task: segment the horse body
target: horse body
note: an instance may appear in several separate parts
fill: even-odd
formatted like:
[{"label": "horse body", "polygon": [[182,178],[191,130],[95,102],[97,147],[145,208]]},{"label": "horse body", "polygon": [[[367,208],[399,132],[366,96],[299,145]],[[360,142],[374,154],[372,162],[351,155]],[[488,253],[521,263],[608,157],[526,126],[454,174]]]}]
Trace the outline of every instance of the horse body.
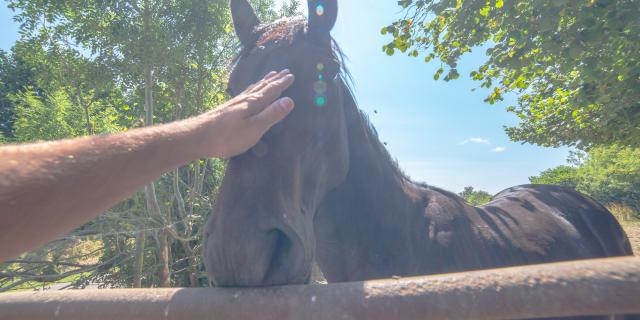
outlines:
[{"label": "horse body", "polygon": [[628,255],[632,254],[628,239],[614,217],[602,206],[592,199],[573,191],[553,186],[520,186],[505,190],[484,206],[472,207],[455,194],[430,186],[413,182],[401,172],[358,107],[343,78],[345,71],[339,50],[329,34],[337,15],[337,0],[309,0],[309,21],[302,19],[281,20],[269,25],[261,25],[248,0],[231,0],[234,25],[243,47],[229,80],[229,92],[240,92],[272,70],[288,68],[296,75],[296,82],[284,94],[296,101],[296,107],[287,118],[267,132],[256,149],[231,159],[212,214],[204,229],[204,263],[212,283],[221,286],[266,286],[308,283],[314,258],[328,280],[334,282],[432,274],[579,259]]},{"label": "horse body", "polygon": [[592,199],[574,191],[555,186],[529,185],[510,188],[496,195],[490,203],[480,207],[473,207],[455,194],[430,186],[413,182],[400,172],[364,116],[358,110],[352,97],[346,92],[346,111],[349,131],[350,163],[349,173],[344,183],[329,193],[320,207],[314,222],[317,245],[317,260],[328,281],[349,281],[443,273],[569,260],[628,255],[633,254],[627,237],[613,216],[601,205]]}]

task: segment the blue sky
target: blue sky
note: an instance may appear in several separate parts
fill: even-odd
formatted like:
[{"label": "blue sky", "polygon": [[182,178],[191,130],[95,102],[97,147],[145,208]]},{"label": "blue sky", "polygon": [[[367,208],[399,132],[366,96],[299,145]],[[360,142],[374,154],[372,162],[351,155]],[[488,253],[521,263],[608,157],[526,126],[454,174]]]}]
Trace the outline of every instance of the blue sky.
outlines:
[{"label": "blue sky", "polygon": [[[494,193],[511,186],[528,183],[528,177],[537,174],[541,171],[564,163],[570,149],[565,148],[555,149],[543,148],[511,142],[504,132],[503,126],[516,124],[516,116],[505,111],[506,107],[514,103],[513,99],[494,105],[489,105],[482,102],[487,93],[484,89],[472,92],[479,84],[468,79],[468,73],[483,61],[484,54],[478,50],[460,63],[462,78],[452,82],[434,81],[432,76],[439,64],[433,62],[429,64],[424,63],[422,58],[412,58],[401,55],[389,57],[380,49],[390,38],[380,35],[380,29],[401,16],[400,8],[395,0],[374,1],[364,0],[339,0],[340,14],[333,35],[349,58],[348,65],[354,79],[356,95],[361,108],[368,113],[382,140],[387,143],[391,154],[397,159],[401,168],[415,180],[458,192],[466,186],[472,186]],[[8,51],[18,36],[18,26],[12,21],[12,13],[3,1],[0,5],[0,48]]]}]

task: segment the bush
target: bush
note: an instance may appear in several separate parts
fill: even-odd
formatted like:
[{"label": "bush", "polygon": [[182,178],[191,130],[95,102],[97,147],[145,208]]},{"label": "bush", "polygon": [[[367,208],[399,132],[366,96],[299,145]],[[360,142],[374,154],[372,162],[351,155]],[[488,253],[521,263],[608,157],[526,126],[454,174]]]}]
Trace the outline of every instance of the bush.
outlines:
[{"label": "bush", "polygon": [[616,146],[611,146],[607,147],[601,147],[590,150],[582,165],[578,168],[577,172],[579,180],[577,190],[590,195],[599,201],[606,204],[622,204],[628,206],[636,211],[640,211],[640,149],[636,149]]},{"label": "bush", "polygon": [[568,187],[589,195],[605,205],[620,206],[625,206],[636,212],[640,212],[640,149],[612,145],[612,146],[594,148],[585,154],[575,154],[568,161],[576,166],[561,166],[544,171],[538,176],[530,177],[530,183],[558,185]]},{"label": "bush", "polygon": [[557,185],[573,189],[577,189],[576,188],[579,182],[577,174],[577,168],[572,166],[563,165],[561,166],[543,171],[539,176],[535,176],[528,178],[532,184],[540,184]]},{"label": "bush", "polygon": [[465,187],[463,192],[458,194],[465,199],[469,204],[476,206],[483,205],[491,201],[492,197],[488,192],[480,190],[474,190],[474,188],[470,186]]}]

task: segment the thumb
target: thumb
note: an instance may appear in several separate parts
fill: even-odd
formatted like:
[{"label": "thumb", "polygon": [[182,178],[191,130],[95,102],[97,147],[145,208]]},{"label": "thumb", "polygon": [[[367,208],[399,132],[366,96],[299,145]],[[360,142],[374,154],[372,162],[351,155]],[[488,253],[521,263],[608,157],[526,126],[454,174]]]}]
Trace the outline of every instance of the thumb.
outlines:
[{"label": "thumb", "polygon": [[274,125],[282,120],[293,110],[294,106],[294,101],[290,98],[286,97],[277,100],[270,105],[261,112],[251,117],[251,121],[257,126],[266,131]]}]

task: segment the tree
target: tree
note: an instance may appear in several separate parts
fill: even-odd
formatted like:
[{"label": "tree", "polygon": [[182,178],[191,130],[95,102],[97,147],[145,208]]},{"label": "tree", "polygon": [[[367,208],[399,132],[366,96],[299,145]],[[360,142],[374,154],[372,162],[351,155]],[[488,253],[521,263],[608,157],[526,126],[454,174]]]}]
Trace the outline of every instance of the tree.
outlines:
[{"label": "tree", "polygon": [[475,206],[479,206],[487,203],[492,200],[492,195],[485,191],[479,190],[474,190],[474,187],[469,186],[464,188],[464,189],[459,195],[463,198],[470,204]]},{"label": "tree", "polygon": [[621,203],[626,204],[640,213],[640,148],[633,149],[633,148],[614,146],[595,148],[589,151],[584,163],[578,168],[578,172],[579,182],[577,188],[581,191],[592,196],[601,202],[606,204]]},{"label": "tree", "polygon": [[[108,2],[67,0],[63,1],[15,0],[9,3],[18,13],[22,37],[12,51],[21,50],[16,56],[26,59],[34,73],[34,83],[11,92],[11,107],[17,110],[13,126],[20,140],[53,139],[105,132],[109,124],[123,130],[139,126],[176,120],[204,112],[226,100],[225,85],[228,64],[238,47],[230,17],[227,0],[202,1],[122,0]],[[75,288],[94,283],[107,287],[209,286],[201,259],[201,228],[212,210],[217,189],[221,182],[225,162],[215,159],[202,159],[166,174],[153,184],[62,239],[27,254],[19,261],[0,266],[0,270],[10,270],[11,278],[0,278],[0,292],[23,285],[37,286],[44,282],[65,279]],[[272,0],[258,0],[258,14],[267,22],[297,10],[293,0],[278,13]],[[65,250],[86,243],[94,243],[96,248],[91,254],[67,255]]]},{"label": "tree", "polygon": [[10,98],[11,95],[19,92],[28,86],[35,86],[33,73],[32,69],[28,67],[20,56],[0,50],[0,134],[7,138],[13,137],[14,107],[13,103]]},{"label": "tree", "polygon": [[279,11],[279,15],[282,17],[290,17],[302,14],[300,10],[301,10],[301,5],[299,0],[289,0],[289,2],[284,2],[281,7]]},{"label": "tree", "polygon": [[462,56],[474,50],[486,49],[487,60],[469,76],[492,91],[485,101],[495,103],[509,93],[519,94],[518,105],[507,108],[521,119],[518,126],[506,129],[511,139],[546,146],[575,145],[585,149],[594,145],[618,144],[640,147],[640,55],[640,26],[637,22],[640,2],[631,0],[593,0],[577,1],[555,0],[526,1],[482,0],[402,0],[398,2],[406,11],[405,17],[382,29],[382,33],[393,35],[393,40],[382,48],[391,56],[398,50],[415,57],[423,53],[427,62],[437,58],[442,65],[433,78],[438,79],[444,74],[445,82],[459,78],[458,63]]},{"label": "tree", "polygon": [[556,185],[565,187],[573,189],[577,188],[579,181],[577,174],[578,169],[576,167],[563,165],[550,169],[541,172],[539,176],[535,176],[528,178],[532,184],[537,184]]},{"label": "tree", "polygon": [[559,185],[571,188],[591,196],[600,202],[607,205],[620,204],[633,208],[636,212],[640,212],[640,148],[621,147],[613,145],[613,146],[593,148],[586,153],[575,154],[570,157],[568,162],[573,166],[561,166],[544,171],[538,176],[531,177],[530,181],[535,184],[550,184]]},{"label": "tree", "polygon": [[[55,140],[85,135],[85,123],[83,117],[84,113],[79,110],[73,110],[75,106],[70,98],[64,90],[60,89],[44,97],[38,96],[33,89],[29,88],[27,90],[14,96],[15,114],[16,118],[14,129],[15,141],[26,142],[40,140]],[[95,121],[91,123],[97,133],[112,133],[123,130],[116,124],[119,116],[113,106],[104,108],[96,108],[99,112],[91,115]]]}]

